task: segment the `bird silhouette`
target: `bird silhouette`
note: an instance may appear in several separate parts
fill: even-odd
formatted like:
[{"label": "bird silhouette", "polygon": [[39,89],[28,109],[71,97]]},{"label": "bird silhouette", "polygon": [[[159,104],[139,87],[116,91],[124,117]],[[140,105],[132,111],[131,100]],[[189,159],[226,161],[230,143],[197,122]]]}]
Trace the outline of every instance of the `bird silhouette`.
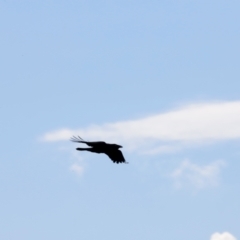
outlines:
[{"label": "bird silhouette", "polygon": [[125,160],[123,155],[124,154],[118,149],[123,147],[117,144],[110,144],[103,141],[92,142],[86,141],[85,141],[80,137],[73,136],[70,140],[73,142],[82,143],[84,143],[91,147],[92,148],[76,148],[76,150],[81,151],[87,151],[97,153],[103,153],[107,155],[114,163],[127,163]]}]

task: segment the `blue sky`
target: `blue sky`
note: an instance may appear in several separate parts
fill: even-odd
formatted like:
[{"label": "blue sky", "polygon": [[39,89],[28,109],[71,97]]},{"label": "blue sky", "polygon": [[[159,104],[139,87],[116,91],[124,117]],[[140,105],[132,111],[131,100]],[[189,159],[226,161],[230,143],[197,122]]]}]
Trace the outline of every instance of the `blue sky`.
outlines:
[{"label": "blue sky", "polygon": [[[71,240],[79,239],[180,240],[240,240],[240,211],[239,207],[240,167],[240,100],[239,93],[240,29],[240,1],[207,1],[203,0],[163,1],[81,1],[69,0],[29,1],[1,0],[0,5],[0,64],[1,136],[0,187],[1,191],[0,220],[0,238],[12,240],[45,239]],[[68,140],[74,133],[89,141],[103,140],[123,145],[123,153],[129,164],[115,165],[106,156],[74,151],[79,144],[72,143]]]}]

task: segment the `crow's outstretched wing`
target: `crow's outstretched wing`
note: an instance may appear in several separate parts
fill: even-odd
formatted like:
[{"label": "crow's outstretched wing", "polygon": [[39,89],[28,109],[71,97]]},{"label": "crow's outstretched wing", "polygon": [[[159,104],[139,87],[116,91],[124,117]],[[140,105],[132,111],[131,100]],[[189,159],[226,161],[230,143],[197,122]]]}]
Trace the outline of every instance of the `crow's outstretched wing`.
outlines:
[{"label": "crow's outstretched wing", "polygon": [[123,155],[121,151],[119,150],[115,150],[113,151],[109,151],[105,152],[106,156],[107,154],[109,158],[115,163],[127,163],[125,160]]},{"label": "crow's outstretched wing", "polygon": [[74,142],[80,143],[84,143],[88,145],[89,146],[93,147],[104,146],[106,145],[106,143],[102,141],[95,142],[91,142],[85,141],[79,136],[78,137],[74,136],[70,139],[70,140]]}]

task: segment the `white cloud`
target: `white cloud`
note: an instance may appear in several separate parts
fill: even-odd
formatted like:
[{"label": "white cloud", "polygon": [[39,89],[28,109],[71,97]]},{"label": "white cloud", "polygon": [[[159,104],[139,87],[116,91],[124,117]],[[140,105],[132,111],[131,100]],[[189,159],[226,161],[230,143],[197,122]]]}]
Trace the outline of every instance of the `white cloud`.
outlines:
[{"label": "white cloud", "polygon": [[221,234],[219,233],[215,233],[211,236],[210,240],[237,240],[233,235],[227,232],[225,232]]},{"label": "white cloud", "polygon": [[73,160],[74,158],[74,162],[69,168],[69,170],[75,173],[76,175],[81,176],[82,176],[85,169],[85,166],[83,158],[79,155],[79,152],[71,149],[72,150],[69,150],[71,154],[72,158]]},{"label": "white cloud", "polygon": [[75,163],[70,166],[70,170],[77,174],[77,175],[81,176],[83,173],[83,169],[84,171],[83,165],[82,167],[79,163]]},{"label": "white cloud", "polygon": [[[71,162],[69,167],[68,168],[69,170],[79,176],[82,176],[84,172],[85,168],[85,164],[86,165],[84,160],[79,153],[79,152],[74,149],[70,148],[72,147],[60,146],[62,147],[58,147],[58,151],[59,150],[65,153],[68,153],[69,161]],[[70,157],[69,155],[70,153]]]},{"label": "white cloud", "polygon": [[75,129],[61,129],[47,133],[41,138],[45,141],[54,141],[67,140],[73,135],[78,135],[88,140],[97,140],[116,141],[124,145],[129,149],[140,149],[146,152],[153,153],[158,153],[181,149],[183,147],[188,146],[189,143],[201,144],[210,141],[212,142],[221,140],[236,139],[240,138],[240,101],[233,101],[231,102],[221,102],[194,104],[191,104],[181,108],[163,113],[157,114],[140,119],[90,126],[86,128]]},{"label": "white cloud", "polygon": [[193,163],[188,160],[184,160],[180,165],[180,166],[173,171],[170,176],[174,181],[174,185],[178,188],[181,188],[185,186],[193,186],[197,188],[201,188],[213,186],[217,186],[218,184],[220,171],[223,166],[225,165],[223,161],[216,161],[210,164],[201,166]]}]

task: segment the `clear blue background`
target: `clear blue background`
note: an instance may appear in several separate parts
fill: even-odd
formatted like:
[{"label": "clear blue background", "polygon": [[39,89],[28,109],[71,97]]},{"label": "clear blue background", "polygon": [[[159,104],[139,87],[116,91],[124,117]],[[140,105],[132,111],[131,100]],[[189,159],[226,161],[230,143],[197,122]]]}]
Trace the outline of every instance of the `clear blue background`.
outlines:
[{"label": "clear blue background", "polygon": [[[68,167],[75,161],[68,151],[62,151],[61,148],[76,148],[72,143],[44,143],[37,140],[44,133],[64,127],[83,128],[93,124],[100,124],[131,119],[165,111],[179,104],[200,101],[222,100],[226,101],[239,100],[240,54],[240,2],[219,0],[147,1],[126,0],[116,1],[37,0],[33,1],[0,0],[0,109],[1,113],[0,128],[1,135],[0,168],[0,189],[1,193],[0,216],[0,238],[9,240],[52,239],[65,240],[84,239],[177,240],[207,240],[215,232],[228,231],[239,239],[240,235],[240,184],[239,141],[230,141],[158,156],[141,156],[131,153],[125,153],[130,165],[114,165],[103,156],[86,156],[83,176],[76,176]],[[227,165],[221,173],[220,186],[198,190],[186,188],[176,190],[170,180],[163,175],[177,167],[186,157],[201,165],[223,158]],[[148,167],[142,171],[130,159],[147,162]],[[155,170],[156,161],[160,164],[162,170]]]}]

